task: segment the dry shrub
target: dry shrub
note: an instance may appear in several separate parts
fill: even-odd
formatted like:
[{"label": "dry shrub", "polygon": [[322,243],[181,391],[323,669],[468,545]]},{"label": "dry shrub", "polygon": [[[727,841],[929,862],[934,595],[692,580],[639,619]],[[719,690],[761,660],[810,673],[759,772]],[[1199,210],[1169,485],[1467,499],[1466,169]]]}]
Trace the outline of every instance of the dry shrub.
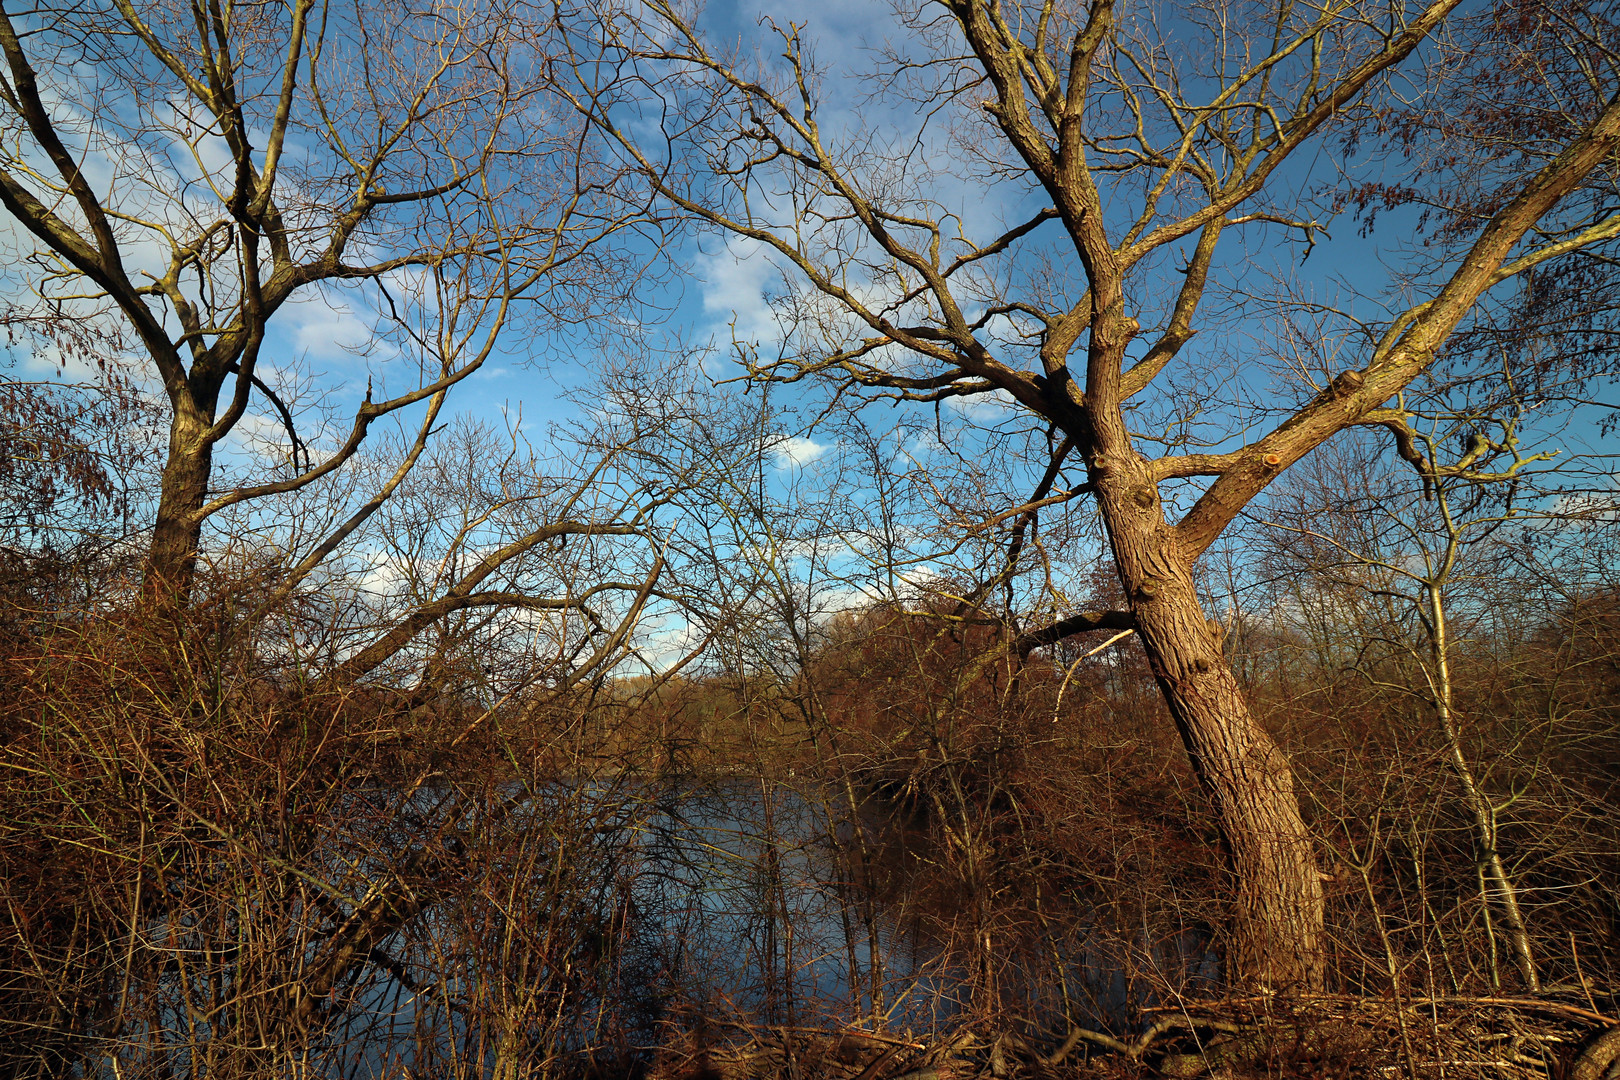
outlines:
[{"label": "dry shrub", "polygon": [[14,1076],[316,1073],[337,1076],[422,1070],[445,1076],[485,1075],[490,1061],[507,1076],[582,1068],[601,1055],[633,1061],[668,974],[632,883],[647,870],[637,830],[651,811],[644,789],[556,771],[555,738],[476,760],[443,736],[450,713],[441,708],[417,731],[400,694],[309,683],[244,644],[226,606],[190,613],[93,615],[17,633],[5,662],[0,771],[0,1074]]}]

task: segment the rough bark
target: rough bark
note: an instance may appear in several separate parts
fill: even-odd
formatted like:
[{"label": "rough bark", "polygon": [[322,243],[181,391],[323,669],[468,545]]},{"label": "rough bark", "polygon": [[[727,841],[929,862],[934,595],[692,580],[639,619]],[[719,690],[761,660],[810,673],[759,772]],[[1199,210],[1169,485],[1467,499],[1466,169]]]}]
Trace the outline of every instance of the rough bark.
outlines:
[{"label": "rough bark", "polygon": [[1309,832],[1301,814],[1288,759],[1253,715],[1198,601],[1191,566],[1163,512],[1146,460],[1129,450],[1095,465],[1092,473],[1117,565],[1152,670],[1196,772],[1210,799],[1230,868],[1234,892],[1227,963],[1229,978],[1256,987],[1318,989],[1323,983],[1324,896]]},{"label": "rough bark", "polygon": [[163,472],[152,537],[143,573],[143,588],[148,597],[162,603],[184,603],[189,598],[195,579],[202,524],[201,510],[206,499],[212,468],[213,443],[206,438],[213,418],[185,395],[172,402],[167,458]]}]

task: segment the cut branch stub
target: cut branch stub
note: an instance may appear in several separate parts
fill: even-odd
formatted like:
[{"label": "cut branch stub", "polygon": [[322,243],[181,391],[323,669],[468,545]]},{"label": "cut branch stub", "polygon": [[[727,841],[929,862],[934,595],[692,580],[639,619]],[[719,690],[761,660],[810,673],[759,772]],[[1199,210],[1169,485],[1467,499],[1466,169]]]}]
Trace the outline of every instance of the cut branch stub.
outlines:
[{"label": "cut branch stub", "polygon": [[1335,395],[1346,396],[1362,388],[1365,383],[1365,379],[1361,372],[1353,369],[1341,372],[1332,382],[1330,388]]}]

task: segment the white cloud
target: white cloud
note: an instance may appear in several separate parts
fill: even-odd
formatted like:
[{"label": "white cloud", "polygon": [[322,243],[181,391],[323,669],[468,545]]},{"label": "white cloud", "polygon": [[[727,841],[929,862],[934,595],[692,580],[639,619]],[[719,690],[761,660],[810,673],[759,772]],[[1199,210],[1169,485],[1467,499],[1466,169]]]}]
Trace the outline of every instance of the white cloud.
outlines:
[{"label": "white cloud", "polygon": [[276,317],[285,338],[295,351],[313,356],[330,358],[362,346],[374,339],[373,328],[349,308],[333,302],[328,298],[316,294],[288,302]]},{"label": "white cloud", "polygon": [[718,332],[723,325],[740,342],[773,342],[780,339],[783,329],[768,299],[767,288],[780,285],[782,279],[765,246],[750,239],[732,239],[717,255],[700,255],[693,269],[701,282],[702,307],[705,314],[717,318],[713,328]]},{"label": "white cloud", "polygon": [[398,561],[371,552],[372,560],[358,576],[353,584],[358,591],[379,598],[393,597],[402,594],[410,582],[410,576],[405,568]]},{"label": "white cloud", "polygon": [[1554,499],[1546,511],[1547,518],[1557,527],[1592,522],[1612,523],[1620,520],[1620,493],[1586,491],[1563,494]]},{"label": "white cloud", "polygon": [[830,449],[829,445],[819,444],[806,437],[793,436],[780,442],[773,448],[773,456],[776,468],[785,469],[800,467],[821,457]]},{"label": "white cloud", "polygon": [[1009,413],[1016,413],[1021,409],[1010,394],[1003,390],[997,389],[988,393],[962,398],[947,398],[946,406],[949,410],[970,421],[981,424],[998,422],[1007,418]]}]

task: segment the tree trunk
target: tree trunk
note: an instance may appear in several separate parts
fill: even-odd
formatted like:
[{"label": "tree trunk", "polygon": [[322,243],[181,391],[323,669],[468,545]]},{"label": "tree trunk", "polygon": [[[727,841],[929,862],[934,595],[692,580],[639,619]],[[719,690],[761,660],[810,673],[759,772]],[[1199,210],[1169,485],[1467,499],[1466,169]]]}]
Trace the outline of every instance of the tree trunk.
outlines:
[{"label": "tree trunk", "polygon": [[[1453,708],[1453,691],[1449,660],[1449,635],[1443,586],[1437,578],[1425,582],[1434,669],[1432,689],[1437,718],[1445,738],[1454,771],[1458,777],[1475,824],[1475,842],[1481,854],[1480,874],[1489,878],[1496,900],[1500,903],[1517,966],[1526,989],[1534,994],[1542,991],[1536,962],[1516,886],[1499,851],[1496,811],[1487,793],[1481,788],[1466,758]],[[1488,909],[1485,913],[1485,929],[1491,941],[1492,981],[1497,985],[1496,946]],[[1449,563],[1455,558],[1458,532],[1453,526]],[[1490,897],[1481,895],[1488,906]],[[1448,511],[1446,524],[1452,525]]]},{"label": "tree trunk", "polygon": [[188,395],[170,399],[173,407],[167,456],[161,480],[160,497],[151,541],[143,573],[143,590],[148,598],[164,605],[183,606],[189,601],[195,578],[202,523],[199,513],[206,499],[212,468],[212,445],[205,437],[211,425],[211,410],[197,406]]},{"label": "tree trunk", "polygon": [[1233,878],[1232,940],[1227,959],[1228,979],[1250,987],[1317,989],[1323,984],[1324,898],[1311,840],[1301,815],[1288,759],[1254,718],[1199,603],[1190,565],[1163,513],[1145,461],[1131,451],[1092,471],[1119,571],[1147,657],[1196,771],[1211,800]]}]

